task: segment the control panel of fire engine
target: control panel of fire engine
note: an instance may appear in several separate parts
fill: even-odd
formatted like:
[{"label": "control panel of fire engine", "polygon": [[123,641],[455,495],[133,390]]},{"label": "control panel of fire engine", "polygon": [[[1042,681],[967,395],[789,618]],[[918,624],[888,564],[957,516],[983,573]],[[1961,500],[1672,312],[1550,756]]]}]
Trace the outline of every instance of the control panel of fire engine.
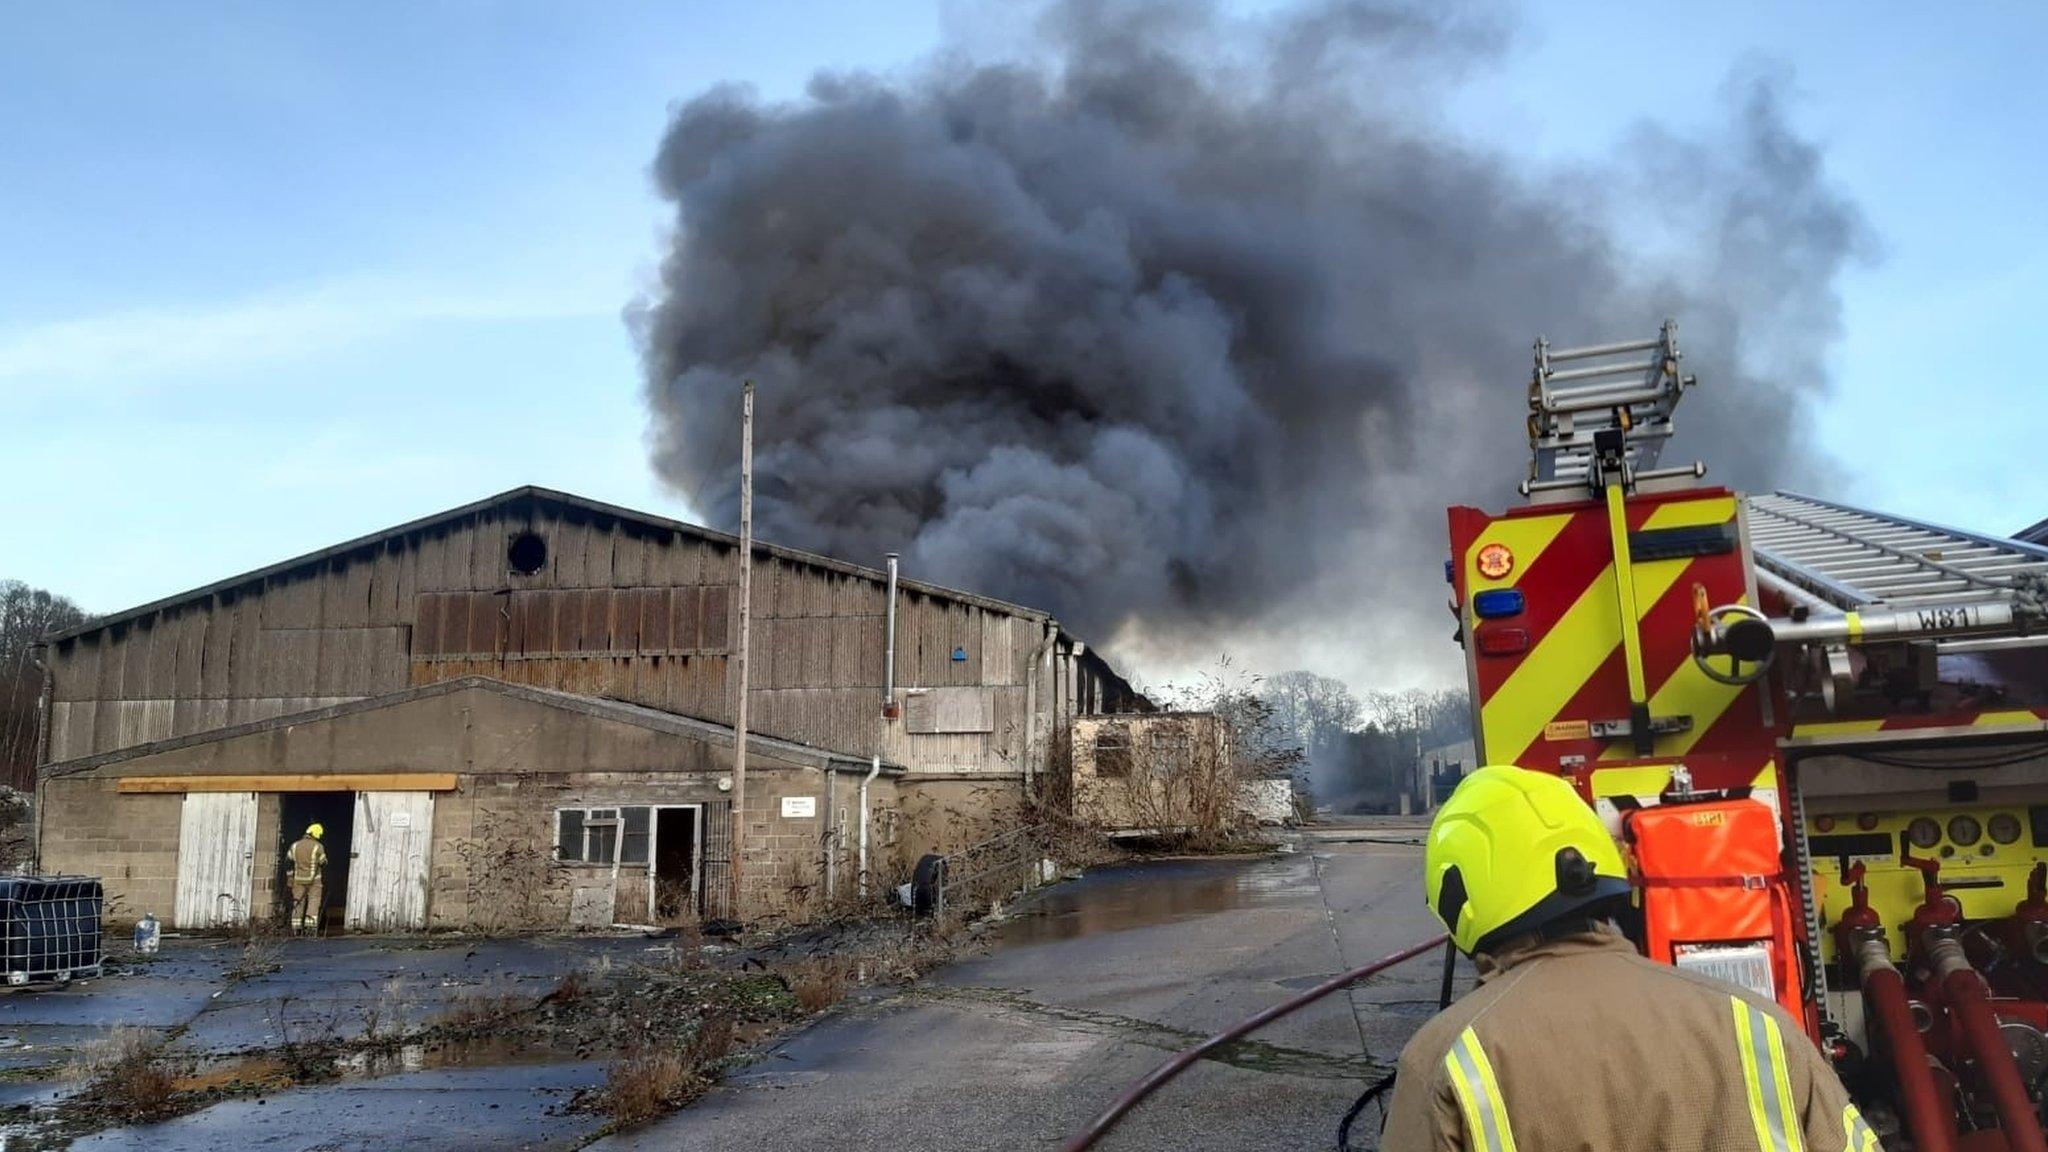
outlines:
[{"label": "control panel of fire engine", "polygon": [[[1861,863],[1869,906],[1878,913],[1895,957],[1903,960],[1909,951],[1904,931],[1926,895],[1926,877],[1923,870],[1905,862],[1908,857],[1938,862],[1937,881],[1944,893],[1956,901],[1966,922],[2003,920],[2026,897],[2028,876],[2037,862],[2048,861],[2048,805],[2024,806],[1959,806],[1909,813],[1851,812],[1810,814],[1807,828],[1815,892],[1825,924],[1837,924],[1853,902],[1848,877],[1852,866]],[[1822,940],[1824,958],[1834,961],[1835,940],[1828,934]]]}]

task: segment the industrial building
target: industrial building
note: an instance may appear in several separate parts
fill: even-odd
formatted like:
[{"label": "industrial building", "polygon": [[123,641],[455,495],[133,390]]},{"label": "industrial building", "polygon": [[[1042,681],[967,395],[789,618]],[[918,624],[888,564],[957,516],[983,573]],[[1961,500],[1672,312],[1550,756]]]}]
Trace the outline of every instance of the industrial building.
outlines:
[{"label": "industrial building", "polygon": [[281,851],[313,820],[328,834],[327,924],[352,929],[533,928],[665,921],[690,916],[801,914],[899,875],[924,852],[955,847],[1008,825],[1082,715],[1149,710],[1151,704],[1047,613],[818,555],[756,543],[752,571],[747,763],[739,908],[727,901],[737,668],[739,540],[722,532],[529,486],[97,620],[47,639],[37,838],[42,870],[103,875],[116,917],[152,912],[183,928],[231,925],[281,908]]}]

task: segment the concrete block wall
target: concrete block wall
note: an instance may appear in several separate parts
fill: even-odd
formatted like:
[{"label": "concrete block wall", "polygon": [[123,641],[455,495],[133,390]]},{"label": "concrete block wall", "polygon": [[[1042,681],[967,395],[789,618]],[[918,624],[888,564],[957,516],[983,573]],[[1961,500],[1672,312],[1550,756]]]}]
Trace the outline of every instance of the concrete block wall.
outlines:
[{"label": "concrete block wall", "polygon": [[149,912],[168,925],[174,914],[182,795],[117,795],[115,779],[75,778],[49,781],[44,786],[41,867],[44,872],[101,876],[105,887],[108,921],[115,924],[131,923]]}]

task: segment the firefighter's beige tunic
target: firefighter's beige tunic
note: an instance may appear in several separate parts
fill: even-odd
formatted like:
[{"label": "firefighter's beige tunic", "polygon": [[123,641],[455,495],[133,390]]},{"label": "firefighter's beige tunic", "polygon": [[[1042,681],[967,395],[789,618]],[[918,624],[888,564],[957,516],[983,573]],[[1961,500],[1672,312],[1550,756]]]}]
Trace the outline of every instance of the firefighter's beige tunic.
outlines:
[{"label": "firefighter's beige tunic", "polygon": [[320,841],[310,836],[304,836],[290,846],[289,855],[293,927],[317,929],[320,925],[324,901],[324,867],[327,861],[326,852]]},{"label": "firefighter's beige tunic", "polygon": [[1424,1026],[1404,1049],[1381,1148],[1393,1152],[1464,1149],[1492,1152],[1638,1152],[1879,1152],[1879,1146],[1820,1052],[1778,1006],[1751,993],[1642,958],[1621,935],[1602,929],[1529,944],[1482,965],[1481,985]]}]

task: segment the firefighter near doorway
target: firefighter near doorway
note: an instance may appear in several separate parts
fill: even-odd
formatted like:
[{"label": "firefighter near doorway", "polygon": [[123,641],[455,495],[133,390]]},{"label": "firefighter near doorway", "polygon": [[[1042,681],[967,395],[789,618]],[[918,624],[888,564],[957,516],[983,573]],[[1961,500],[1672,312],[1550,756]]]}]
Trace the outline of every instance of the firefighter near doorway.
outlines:
[{"label": "firefighter near doorway", "polygon": [[289,922],[292,933],[296,935],[316,935],[320,932],[324,906],[324,882],[328,856],[322,841],[325,831],[322,824],[316,822],[308,825],[303,834],[287,851],[285,862],[290,893]]}]

